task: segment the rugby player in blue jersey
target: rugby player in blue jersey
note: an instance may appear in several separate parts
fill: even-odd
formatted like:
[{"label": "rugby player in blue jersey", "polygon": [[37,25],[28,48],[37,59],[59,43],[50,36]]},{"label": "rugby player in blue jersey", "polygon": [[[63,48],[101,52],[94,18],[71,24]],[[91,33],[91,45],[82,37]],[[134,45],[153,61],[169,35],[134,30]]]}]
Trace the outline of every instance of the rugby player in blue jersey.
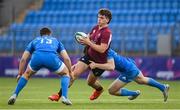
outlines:
[{"label": "rugby player in blue jersey", "polygon": [[137,67],[134,61],[134,60],[122,56],[117,54],[114,50],[110,49],[109,48],[108,55],[108,59],[107,63],[102,64],[98,63],[96,63],[92,61],[90,65],[89,65],[91,69],[100,68],[98,69],[109,70],[114,70],[114,69],[121,73],[121,74],[110,86],[108,90],[109,94],[117,96],[128,96],[128,99],[131,100],[135,99],[136,98],[140,95],[140,91],[139,90],[135,91],[127,90],[129,89],[124,88],[125,85],[132,81],[134,81],[138,83],[138,84],[142,84],[151,86],[159,89],[163,94],[164,98],[164,102],[166,102],[168,97],[169,84],[162,84],[151,78],[143,76],[143,75],[139,69]]},{"label": "rugby player in blue jersey", "polygon": [[[60,42],[55,38],[51,36],[51,31],[50,29],[45,27],[40,30],[40,36],[31,41],[24,52],[20,61],[18,74],[17,79],[18,82],[13,94],[9,99],[8,103],[9,105],[13,105],[14,104],[19,93],[26,85],[30,77],[42,68],[46,68],[50,70],[51,72],[55,72],[57,75],[61,76],[61,85],[60,83],[62,90],[62,103],[67,104],[65,105],[70,105],[72,104],[70,100],[69,100],[67,96],[68,92],[68,88],[70,80],[71,74],[71,61],[62,43]],[[25,70],[25,66],[27,62],[30,57],[32,57],[31,58],[26,69],[27,70]],[[64,63],[59,59],[59,55],[61,56],[64,61]]]}]

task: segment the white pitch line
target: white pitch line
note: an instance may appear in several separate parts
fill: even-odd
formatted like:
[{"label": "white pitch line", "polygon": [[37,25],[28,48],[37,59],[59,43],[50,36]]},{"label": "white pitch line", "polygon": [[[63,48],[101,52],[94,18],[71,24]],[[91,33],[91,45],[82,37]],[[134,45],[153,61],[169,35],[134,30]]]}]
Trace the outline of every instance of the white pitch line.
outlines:
[{"label": "white pitch line", "polygon": [[[112,102],[119,101],[126,102],[124,101],[130,102],[127,98],[127,100],[123,99],[111,99],[113,100],[107,99],[101,99],[93,101],[96,102],[98,101],[99,102],[103,101],[101,102]],[[138,102],[142,102],[140,101],[144,102],[145,101],[149,102],[153,101],[151,102],[158,101],[163,101],[163,99],[139,99],[135,100]],[[42,99],[28,98],[24,98],[26,99],[16,99],[19,101],[42,101]],[[85,101],[89,101],[89,99],[71,99],[72,101],[76,101],[80,102]],[[168,99],[168,101],[175,101],[180,102],[180,99]],[[46,99],[48,100],[45,99],[43,100],[47,102],[48,101],[50,100]],[[131,102],[135,102],[135,101],[131,101]]]},{"label": "white pitch line", "polygon": [[[98,100],[91,102],[89,100],[73,99],[74,100],[70,100],[75,104],[83,104],[88,102],[91,103],[97,103],[95,104],[102,103],[106,104],[113,103],[123,104],[126,103],[133,103],[140,104],[151,103],[155,104],[160,103],[158,104],[173,103],[180,104],[180,101],[175,99],[176,100],[171,100],[173,99],[166,101],[168,102],[163,102],[163,100],[161,99],[153,100],[155,99],[151,100],[143,99],[142,100],[140,99],[135,101],[131,101],[127,99],[128,100],[108,100],[110,99],[104,100],[105,99],[101,100]],[[47,103],[61,103],[61,101],[57,102],[53,102],[48,100],[47,98],[47,100],[37,99],[20,99],[18,100],[17,99],[17,103],[19,101],[20,102],[24,102],[24,101],[32,103],[32,102],[35,103],[42,103],[40,104]]]},{"label": "white pitch line", "polygon": [[[20,109],[22,108],[19,108],[15,109],[1,109],[4,110],[94,110],[94,108],[90,108],[80,109],[66,108],[60,109],[52,109],[54,108],[50,109],[30,109],[26,108]],[[124,110],[165,110],[163,109],[121,109]],[[120,109],[100,109],[96,108],[96,110],[122,110]],[[178,109],[165,109],[168,110],[180,110]]]}]

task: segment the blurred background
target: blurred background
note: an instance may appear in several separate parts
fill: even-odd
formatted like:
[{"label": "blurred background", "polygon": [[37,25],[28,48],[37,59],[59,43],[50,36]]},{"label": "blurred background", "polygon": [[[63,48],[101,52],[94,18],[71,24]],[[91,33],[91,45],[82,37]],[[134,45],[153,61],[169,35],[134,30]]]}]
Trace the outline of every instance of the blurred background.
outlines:
[{"label": "blurred background", "polygon": [[[97,13],[100,8],[107,8],[111,10],[112,14],[112,20],[109,26],[110,26],[113,35],[112,39],[111,48],[115,49],[119,54],[133,58],[136,61],[137,65],[145,75],[158,79],[169,80],[176,80],[180,79],[180,0],[0,0],[0,77],[16,77],[18,70],[18,66],[19,60],[24,50],[29,42],[39,35],[39,29],[45,26],[50,27],[53,32],[53,36],[63,43],[71,57],[73,63],[77,62],[78,58],[82,55],[83,46],[77,43],[74,38],[74,32],[80,31],[88,33],[97,22]],[[40,77],[56,77],[45,69],[43,69],[35,76]],[[105,72],[101,77],[109,78],[113,78],[117,76],[117,72]],[[88,73],[84,73],[81,77],[86,77]]]}]

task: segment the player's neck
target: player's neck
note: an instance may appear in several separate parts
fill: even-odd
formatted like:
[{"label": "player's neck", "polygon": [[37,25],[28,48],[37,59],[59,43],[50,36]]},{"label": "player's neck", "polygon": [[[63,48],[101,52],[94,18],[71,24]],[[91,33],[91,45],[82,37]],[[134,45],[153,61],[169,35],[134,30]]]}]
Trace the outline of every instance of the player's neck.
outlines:
[{"label": "player's neck", "polygon": [[105,27],[108,27],[108,24],[103,24],[105,25],[99,25],[99,29],[101,29]]}]

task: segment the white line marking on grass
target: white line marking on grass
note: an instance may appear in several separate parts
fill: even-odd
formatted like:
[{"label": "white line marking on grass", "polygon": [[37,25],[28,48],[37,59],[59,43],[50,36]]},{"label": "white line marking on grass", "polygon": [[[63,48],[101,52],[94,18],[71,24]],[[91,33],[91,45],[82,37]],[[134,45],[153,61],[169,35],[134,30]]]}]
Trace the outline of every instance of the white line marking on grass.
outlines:
[{"label": "white line marking on grass", "polygon": [[[161,99],[155,99],[157,100],[152,99],[148,100],[150,99],[140,99],[135,101],[131,101],[127,99],[128,100],[108,100],[110,99],[103,100],[105,99],[100,100],[96,100],[92,102],[90,100],[86,99],[87,100],[81,99],[74,99],[70,100],[76,105],[78,104],[82,104],[86,103],[93,104],[91,103],[97,104],[101,103],[102,104],[123,104],[127,103],[142,104],[150,104],[148,103],[155,104],[160,104],[169,103],[173,103],[180,104],[180,101],[176,99],[170,99],[166,102],[162,102],[164,101]],[[16,101],[18,101],[23,103],[24,102],[34,103],[32,104],[39,103],[44,104],[51,103],[61,103],[61,101],[57,102],[53,102],[47,99],[42,99],[44,100],[40,99],[20,99]]]},{"label": "white line marking on grass", "polygon": [[[19,108],[15,109],[2,109],[5,110],[95,110],[94,108],[90,108],[80,109],[66,108],[60,109],[52,109],[54,108],[50,109],[30,109],[26,108],[20,109],[22,108]],[[165,110],[163,109],[123,109],[122,110]],[[97,107],[96,110],[121,110],[122,109],[99,109]],[[180,110],[178,109],[165,109],[167,110]]]},{"label": "white line marking on grass", "polygon": [[[138,99],[134,101],[130,101],[127,99],[128,100],[122,99],[111,99],[113,100],[107,99],[99,99],[92,102],[117,102],[117,101],[124,102],[141,102],[145,103],[146,100],[148,103],[151,102],[157,102],[162,101],[163,103],[163,99]],[[46,102],[50,100],[46,99],[48,100],[44,99],[40,99],[30,98],[27,98],[23,99],[16,99],[19,101],[40,101],[44,100]],[[82,102],[87,101],[91,102],[89,99],[70,99],[73,101]],[[177,102],[175,101],[180,102],[180,99],[168,99],[168,101],[170,101]]]}]

